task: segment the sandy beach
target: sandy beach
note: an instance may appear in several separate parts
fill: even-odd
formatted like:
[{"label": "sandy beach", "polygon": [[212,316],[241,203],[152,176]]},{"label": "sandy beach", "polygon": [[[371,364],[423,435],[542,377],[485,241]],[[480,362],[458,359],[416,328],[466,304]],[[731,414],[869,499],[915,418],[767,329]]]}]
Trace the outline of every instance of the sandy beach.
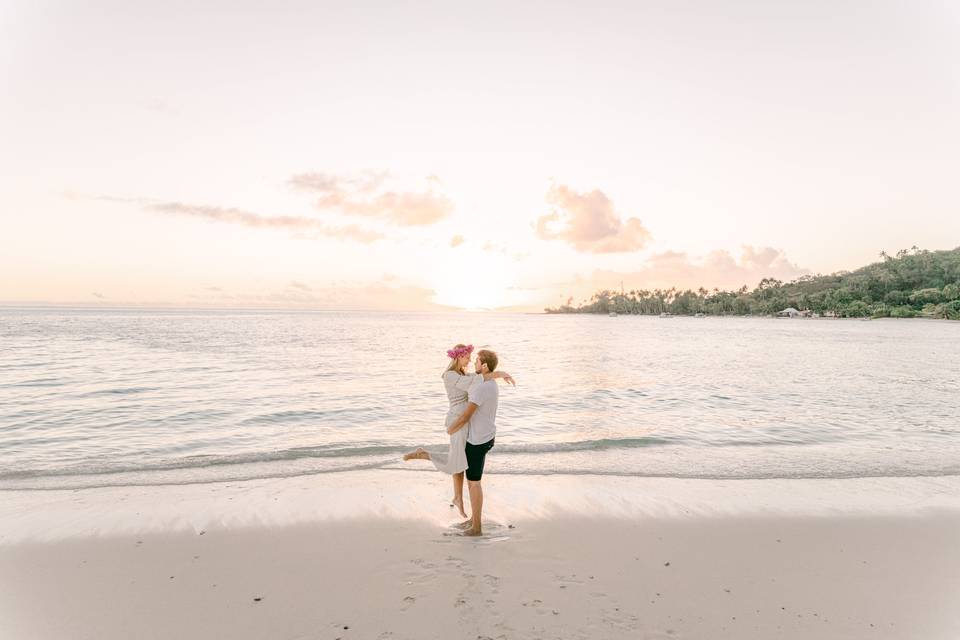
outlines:
[{"label": "sandy beach", "polygon": [[960,128],[960,1],[476,2],[21,2],[0,2],[0,176],[0,580],[0,640],[960,640],[960,194],[954,172]]},{"label": "sandy beach", "polygon": [[721,481],[582,476],[492,476],[486,481],[489,516],[484,539],[463,539],[449,526],[458,520],[445,500],[447,485],[437,473],[378,471],[232,483],[6,492],[0,510],[0,616],[4,638],[458,638],[955,638],[960,634],[960,615],[955,605],[960,592],[960,483],[957,478]]}]

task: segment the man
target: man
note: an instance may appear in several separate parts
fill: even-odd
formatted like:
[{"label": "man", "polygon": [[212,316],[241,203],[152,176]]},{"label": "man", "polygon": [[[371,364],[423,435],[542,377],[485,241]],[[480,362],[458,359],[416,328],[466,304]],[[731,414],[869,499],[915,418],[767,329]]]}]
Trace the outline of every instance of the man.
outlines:
[{"label": "man", "polygon": [[[481,380],[469,388],[467,409],[447,430],[451,435],[467,425],[468,431],[466,449],[468,466],[466,474],[471,505],[472,518],[462,523],[465,536],[482,536],[482,517],[483,495],[481,483],[486,454],[493,447],[496,433],[495,419],[498,406],[499,389],[495,379],[485,381]],[[498,358],[495,352],[487,350],[481,350],[476,353],[475,370],[478,374],[493,373],[498,363]]]}]

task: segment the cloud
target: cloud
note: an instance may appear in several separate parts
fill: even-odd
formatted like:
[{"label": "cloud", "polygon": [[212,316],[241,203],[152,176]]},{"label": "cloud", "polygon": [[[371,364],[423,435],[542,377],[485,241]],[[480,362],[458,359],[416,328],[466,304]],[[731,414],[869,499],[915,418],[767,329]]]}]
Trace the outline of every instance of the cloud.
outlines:
[{"label": "cloud", "polygon": [[321,235],[331,237],[352,239],[362,243],[370,243],[382,238],[383,234],[353,225],[343,226],[330,226],[312,218],[297,216],[267,216],[235,208],[185,204],[177,202],[163,202],[146,205],[146,209],[154,212],[202,218],[213,221],[229,223],[256,228],[270,228],[309,231],[313,231]]},{"label": "cloud", "polygon": [[462,244],[465,240],[463,236],[458,234],[452,237],[450,241],[450,247],[456,247]]},{"label": "cloud", "polygon": [[308,173],[295,175],[288,181],[294,188],[319,194],[314,206],[322,210],[335,210],[345,215],[377,218],[399,226],[424,226],[433,224],[449,216],[453,210],[453,204],[446,196],[433,192],[433,186],[438,180],[428,180],[429,187],[422,192],[386,190],[383,185],[390,175],[385,171],[366,171],[353,176],[343,176],[321,173]]},{"label": "cloud", "polygon": [[292,288],[307,292],[312,291],[312,288],[308,285],[304,283],[297,281],[291,281],[288,286]]},{"label": "cloud", "polygon": [[268,216],[236,208],[191,204],[142,198],[119,197],[106,195],[86,195],[66,190],[62,196],[72,200],[94,200],[119,203],[130,203],[139,205],[145,210],[155,213],[199,218],[211,221],[255,228],[270,228],[305,233],[310,237],[322,236],[354,240],[361,243],[368,244],[385,237],[382,233],[354,225],[338,226],[328,225],[316,219],[302,216]]},{"label": "cloud", "polygon": [[595,189],[588,193],[579,193],[564,185],[553,185],[546,195],[546,202],[556,208],[552,212],[538,218],[536,224],[537,236],[545,240],[562,240],[574,247],[577,251],[592,253],[616,253],[636,251],[645,247],[651,238],[650,234],[638,218],[632,217],[623,221],[615,210],[612,202],[602,191]]},{"label": "cloud", "polygon": [[530,256],[530,252],[515,251],[504,245],[499,243],[495,243],[491,241],[486,241],[482,247],[482,250],[489,253],[495,253],[503,255],[517,261],[522,260]]},{"label": "cloud", "polygon": [[621,280],[627,288],[697,288],[701,286],[708,288],[735,289],[745,285],[753,289],[762,278],[771,277],[787,281],[810,272],[790,262],[782,251],[769,247],[756,247],[744,245],[738,260],[727,250],[714,251],[698,259],[683,252],[668,251],[651,256],[642,268],[633,272],[595,271],[589,283],[594,288],[614,287],[618,289]]},{"label": "cloud", "polygon": [[290,184],[300,189],[324,192],[351,192],[355,194],[370,194],[378,190],[389,177],[389,171],[365,170],[351,176],[336,175],[316,172],[295,175],[289,180]]},{"label": "cloud", "polygon": [[105,299],[106,297],[105,295],[99,292],[91,292],[91,295],[96,298],[101,299]]},{"label": "cloud", "polygon": [[627,291],[644,289],[648,290],[676,288],[681,290],[697,288],[735,290],[745,285],[752,290],[765,276],[787,281],[806,275],[810,271],[793,264],[782,251],[768,247],[743,246],[738,258],[726,250],[719,250],[697,257],[683,252],[667,251],[653,255],[634,271],[597,270],[587,275],[578,275],[564,281],[536,279],[518,282],[515,286],[525,288],[529,302],[499,310],[524,311],[539,311],[547,306],[554,307],[571,299],[573,304],[578,304],[599,290],[605,289],[619,291],[622,284]]}]

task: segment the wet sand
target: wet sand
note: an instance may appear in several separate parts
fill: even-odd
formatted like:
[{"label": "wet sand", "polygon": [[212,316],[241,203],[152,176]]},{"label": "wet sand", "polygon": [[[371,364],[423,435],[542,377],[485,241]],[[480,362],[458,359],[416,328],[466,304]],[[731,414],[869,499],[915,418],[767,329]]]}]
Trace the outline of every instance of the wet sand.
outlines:
[{"label": "wet sand", "polygon": [[437,474],[370,472],[244,483],[4,493],[0,513],[0,618],[3,637],[25,638],[555,638],[960,638],[960,502],[956,478],[813,481],[695,481],[557,476],[489,478],[487,534],[479,540],[456,536],[444,484]]}]

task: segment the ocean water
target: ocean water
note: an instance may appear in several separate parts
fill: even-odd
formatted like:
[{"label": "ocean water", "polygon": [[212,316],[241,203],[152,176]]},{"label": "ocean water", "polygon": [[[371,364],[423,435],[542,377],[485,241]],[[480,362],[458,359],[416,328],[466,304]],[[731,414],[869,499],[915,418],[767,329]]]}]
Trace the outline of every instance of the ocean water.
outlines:
[{"label": "ocean water", "polygon": [[519,314],[17,309],[0,309],[0,489],[206,482],[384,468],[426,471],[429,462],[400,462],[401,453],[420,445],[445,451],[444,417],[447,403],[440,376],[447,363],[444,351],[458,341],[498,351],[502,367],[518,380],[517,388],[501,386],[497,443],[487,460],[490,474],[603,474],[697,478],[822,478],[960,475],[960,323],[946,321],[566,316]]}]

